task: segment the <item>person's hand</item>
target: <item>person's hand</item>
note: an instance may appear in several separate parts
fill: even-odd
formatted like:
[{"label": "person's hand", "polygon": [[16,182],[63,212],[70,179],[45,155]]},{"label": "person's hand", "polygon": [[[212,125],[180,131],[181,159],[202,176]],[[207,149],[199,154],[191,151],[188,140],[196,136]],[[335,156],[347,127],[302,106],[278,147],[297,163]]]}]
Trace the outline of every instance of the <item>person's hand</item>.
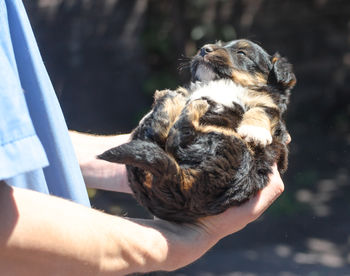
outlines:
[{"label": "person's hand", "polygon": [[217,236],[219,239],[238,231],[245,227],[246,225],[255,220],[281,195],[284,190],[284,185],[277,168],[276,163],[273,167],[273,174],[271,174],[269,184],[253,198],[241,206],[230,208],[221,214],[205,218],[200,220],[199,225],[201,227],[211,235]]},{"label": "person's hand", "polygon": [[85,133],[76,132],[71,130],[69,132],[78,160],[84,179],[85,183],[88,188],[107,190],[117,192],[132,193],[131,189],[130,189],[125,165],[113,163],[102,160],[96,158],[96,156],[111,148],[127,142],[130,140],[130,134],[117,135],[103,136],[93,135]]},{"label": "person's hand", "polygon": [[160,232],[166,240],[167,244],[167,256],[162,264],[163,270],[173,270],[186,265],[196,260],[221,239],[226,236],[236,232],[242,229],[248,224],[256,219],[279,197],[284,190],[284,185],[276,166],[275,164],[268,185],[253,198],[239,207],[233,207],[218,215],[206,217],[201,219],[195,224],[178,224],[169,222],[162,220],[136,220],[141,224],[146,225]]}]

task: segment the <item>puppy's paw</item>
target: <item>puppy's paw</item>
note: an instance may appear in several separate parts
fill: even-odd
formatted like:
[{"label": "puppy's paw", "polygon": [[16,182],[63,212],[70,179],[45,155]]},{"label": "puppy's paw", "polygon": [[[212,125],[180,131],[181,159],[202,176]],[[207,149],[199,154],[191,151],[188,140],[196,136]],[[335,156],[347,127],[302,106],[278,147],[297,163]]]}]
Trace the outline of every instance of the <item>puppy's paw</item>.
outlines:
[{"label": "puppy's paw", "polygon": [[251,142],[257,145],[265,146],[271,144],[272,142],[272,137],[269,131],[265,128],[251,125],[242,125],[237,129],[237,133],[247,142]]},{"label": "puppy's paw", "polygon": [[207,111],[209,107],[208,101],[200,99],[199,100],[195,100],[190,102],[186,107],[185,112],[187,119],[187,120],[193,124],[198,124],[200,119]]},{"label": "puppy's paw", "polygon": [[154,94],[155,101],[156,100],[158,100],[165,97],[166,96],[172,95],[170,94],[175,92],[172,92],[174,91],[167,89],[163,89],[165,90],[156,90]]},{"label": "puppy's paw", "polygon": [[206,100],[198,99],[200,100],[196,100],[192,101],[189,105],[189,108],[190,112],[197,115],[198,119],[204,115],[207,111],[209,109],[209,105],[207,101]]}]

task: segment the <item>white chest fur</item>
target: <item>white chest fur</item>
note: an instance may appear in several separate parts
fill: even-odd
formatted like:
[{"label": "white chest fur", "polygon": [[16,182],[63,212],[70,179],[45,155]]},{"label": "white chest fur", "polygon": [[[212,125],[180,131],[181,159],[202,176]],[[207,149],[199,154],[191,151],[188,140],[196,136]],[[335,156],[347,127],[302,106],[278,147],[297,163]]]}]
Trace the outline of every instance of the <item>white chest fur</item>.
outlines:
[{"label": "white chest fur", "polygon": [[209,99],[213,101],[228,107],[233,107],[233,103],[240,104],[245,110],[244,102],[244,98],[248,95],[248,91],[245,87],[240,86],[229,80],[220,79],[222,80],[217,80],[206,83],[196,83],[192,85],[191,90],[193,91],[190,97],[190,101],[200,99],[204,97]]}]

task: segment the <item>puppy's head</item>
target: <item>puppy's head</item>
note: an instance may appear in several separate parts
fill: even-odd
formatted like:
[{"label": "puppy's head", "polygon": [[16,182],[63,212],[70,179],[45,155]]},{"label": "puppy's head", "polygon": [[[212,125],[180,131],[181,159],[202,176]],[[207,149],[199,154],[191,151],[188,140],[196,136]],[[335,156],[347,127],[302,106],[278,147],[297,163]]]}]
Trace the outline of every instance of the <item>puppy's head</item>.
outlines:
[{"label": "puppy's head", "polygon": [[283,91],[289,90],[295,86],[296,79],[291,66],[286,59],[282,57],[277,53],[271,57],[265,50],[258,45],[248,40],[241,39],[225,43],[219,42],[215,44],[208,44],[203,46],[193,58],[191,62],[191,72],[193,81],[205,82],[220,79],[230,79],[239,85],[253,89],[265,89],[272,86]]}]

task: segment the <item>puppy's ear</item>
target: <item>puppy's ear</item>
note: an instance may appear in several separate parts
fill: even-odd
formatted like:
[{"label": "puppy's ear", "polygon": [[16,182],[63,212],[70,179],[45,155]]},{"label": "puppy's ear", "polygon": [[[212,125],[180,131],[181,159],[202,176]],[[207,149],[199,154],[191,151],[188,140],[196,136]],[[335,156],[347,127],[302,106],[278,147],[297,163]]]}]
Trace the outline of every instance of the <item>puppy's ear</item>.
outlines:
[{"label": "puppy's ear", "polygon": [[286,58],[282,57],[281,57],[279,53],[276,53],[271,57],[272,69],[270,72],[268,83],[275,84],[281,87],[285,90],[287,89],[291,89],[295,86],[296,82],[296,78],[291,64],[288,62]]},{"label": "puppy's ear", "polygon": [[178,172],[178,166],[175,160],[171,157],[160,147],[157,144],[145,141],[139,140],[133,140],[129,142],[108,150],[96,157],[100,159],[111,162],[129,165],[140,168],[150,172],[154,175],[159,176],[164,175],[164,176],[168,175],[175,176]]}]

